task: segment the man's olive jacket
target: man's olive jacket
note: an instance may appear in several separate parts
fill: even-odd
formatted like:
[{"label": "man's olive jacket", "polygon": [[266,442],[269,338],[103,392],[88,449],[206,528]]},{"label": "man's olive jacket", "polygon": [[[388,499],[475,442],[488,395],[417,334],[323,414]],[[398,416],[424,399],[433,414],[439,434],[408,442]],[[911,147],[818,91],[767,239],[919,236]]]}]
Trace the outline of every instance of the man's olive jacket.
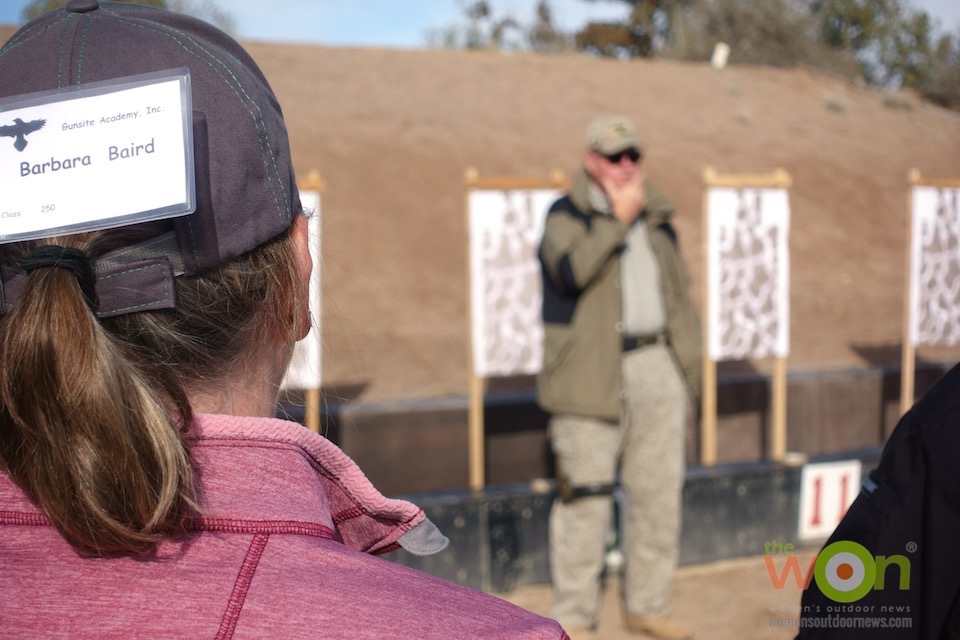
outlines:
[{"label": "man's olive jacket", "polygon": [[[592,209],[588,197],[589,176],[582,169],[575,178],[570,193],[554,203],[548,213],[539,253],[543,274],[544,361],[537,380],[537,403],[548,412],[595,417],[614,420],[619,418],[621,410],[621,379],[622,327],[620,261],[629,226],[614,217]],[[675,207],[659,190],[647,183],[645,209],[633,224],[646,224],[652,250],[660,266],[660,285],[667,315],[667,341],[694,397],[699,394],[701,377],[701,331],[696,309],[689,295],[689,279],[670,219]]]}]

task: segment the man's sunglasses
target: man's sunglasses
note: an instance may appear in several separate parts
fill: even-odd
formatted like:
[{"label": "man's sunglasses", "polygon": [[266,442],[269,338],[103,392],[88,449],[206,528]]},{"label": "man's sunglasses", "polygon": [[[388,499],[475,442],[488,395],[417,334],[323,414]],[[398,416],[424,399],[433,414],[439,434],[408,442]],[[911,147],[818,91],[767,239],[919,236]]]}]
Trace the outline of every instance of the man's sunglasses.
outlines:
[{"label": "man's sunglasses", "polygon": [[609,155],[604,155],[605,159],[612,164],[619,164],[624,157],[627,157],[632,163],[636,164],[641,156],[640,152],[636,149],[630,148],[623,151]]}]

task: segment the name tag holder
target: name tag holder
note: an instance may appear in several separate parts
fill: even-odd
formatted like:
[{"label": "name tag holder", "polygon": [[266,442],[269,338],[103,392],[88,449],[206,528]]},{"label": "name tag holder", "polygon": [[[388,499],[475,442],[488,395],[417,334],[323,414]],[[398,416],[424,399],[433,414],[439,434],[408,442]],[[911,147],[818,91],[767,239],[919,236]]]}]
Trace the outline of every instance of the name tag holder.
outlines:
[{"label": "name tag holder", "polygon": [[0,100],[0,244],[91,231],[191,214],[196,208],[190,70],[181,68]]}]

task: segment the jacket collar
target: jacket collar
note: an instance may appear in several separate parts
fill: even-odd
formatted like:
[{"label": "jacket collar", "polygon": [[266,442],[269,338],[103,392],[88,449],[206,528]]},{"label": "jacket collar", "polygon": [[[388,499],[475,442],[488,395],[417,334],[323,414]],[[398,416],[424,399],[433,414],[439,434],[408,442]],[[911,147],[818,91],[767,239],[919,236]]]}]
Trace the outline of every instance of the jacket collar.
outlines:
[{"label": "jacket collar", "polygon": [[422,509],[407,501],[386,498],[369,481],[354,461],[328,440],[295,423],[277,419],[201,414],[195,417],[192,434],[197,439],[192,452],[201,469],[201,499],[214,517],[245,521],[252,517],[262,521],[299,522],[333,527],[336,539],[356,550],[371,553],[382,553],[400,546],[418,555],[434,554],[447,546],[448,541],[426,517]]},{"label": "jacket collar", "polygon": [[[407,501],[387,498],[377,491],[354,462],[330,441],[295,423],[276,419],[203,414],[197,414],[188,436],[197,470],[200,513],[191,529],[232,533],[296,533],[334,539],[355,550],[376,554],[402,547],[416,555],[429,555],[445,548],[449,542],[426,517],[422,509]],[[0,473],[0,523],[50,525],[42,513],[5,474]]]}]

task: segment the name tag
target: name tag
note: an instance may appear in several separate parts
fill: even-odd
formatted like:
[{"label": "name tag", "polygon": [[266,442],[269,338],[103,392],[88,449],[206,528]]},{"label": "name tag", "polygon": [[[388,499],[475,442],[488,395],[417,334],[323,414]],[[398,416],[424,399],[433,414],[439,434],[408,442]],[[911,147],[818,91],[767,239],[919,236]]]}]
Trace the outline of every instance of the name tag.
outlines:
[{"label": "name tag", "polygon": [[190,82],[189,69],[183,68],[8,99],[0,104],[0,243],[63,235],[133,224],[192,213],[196,209]]}]

